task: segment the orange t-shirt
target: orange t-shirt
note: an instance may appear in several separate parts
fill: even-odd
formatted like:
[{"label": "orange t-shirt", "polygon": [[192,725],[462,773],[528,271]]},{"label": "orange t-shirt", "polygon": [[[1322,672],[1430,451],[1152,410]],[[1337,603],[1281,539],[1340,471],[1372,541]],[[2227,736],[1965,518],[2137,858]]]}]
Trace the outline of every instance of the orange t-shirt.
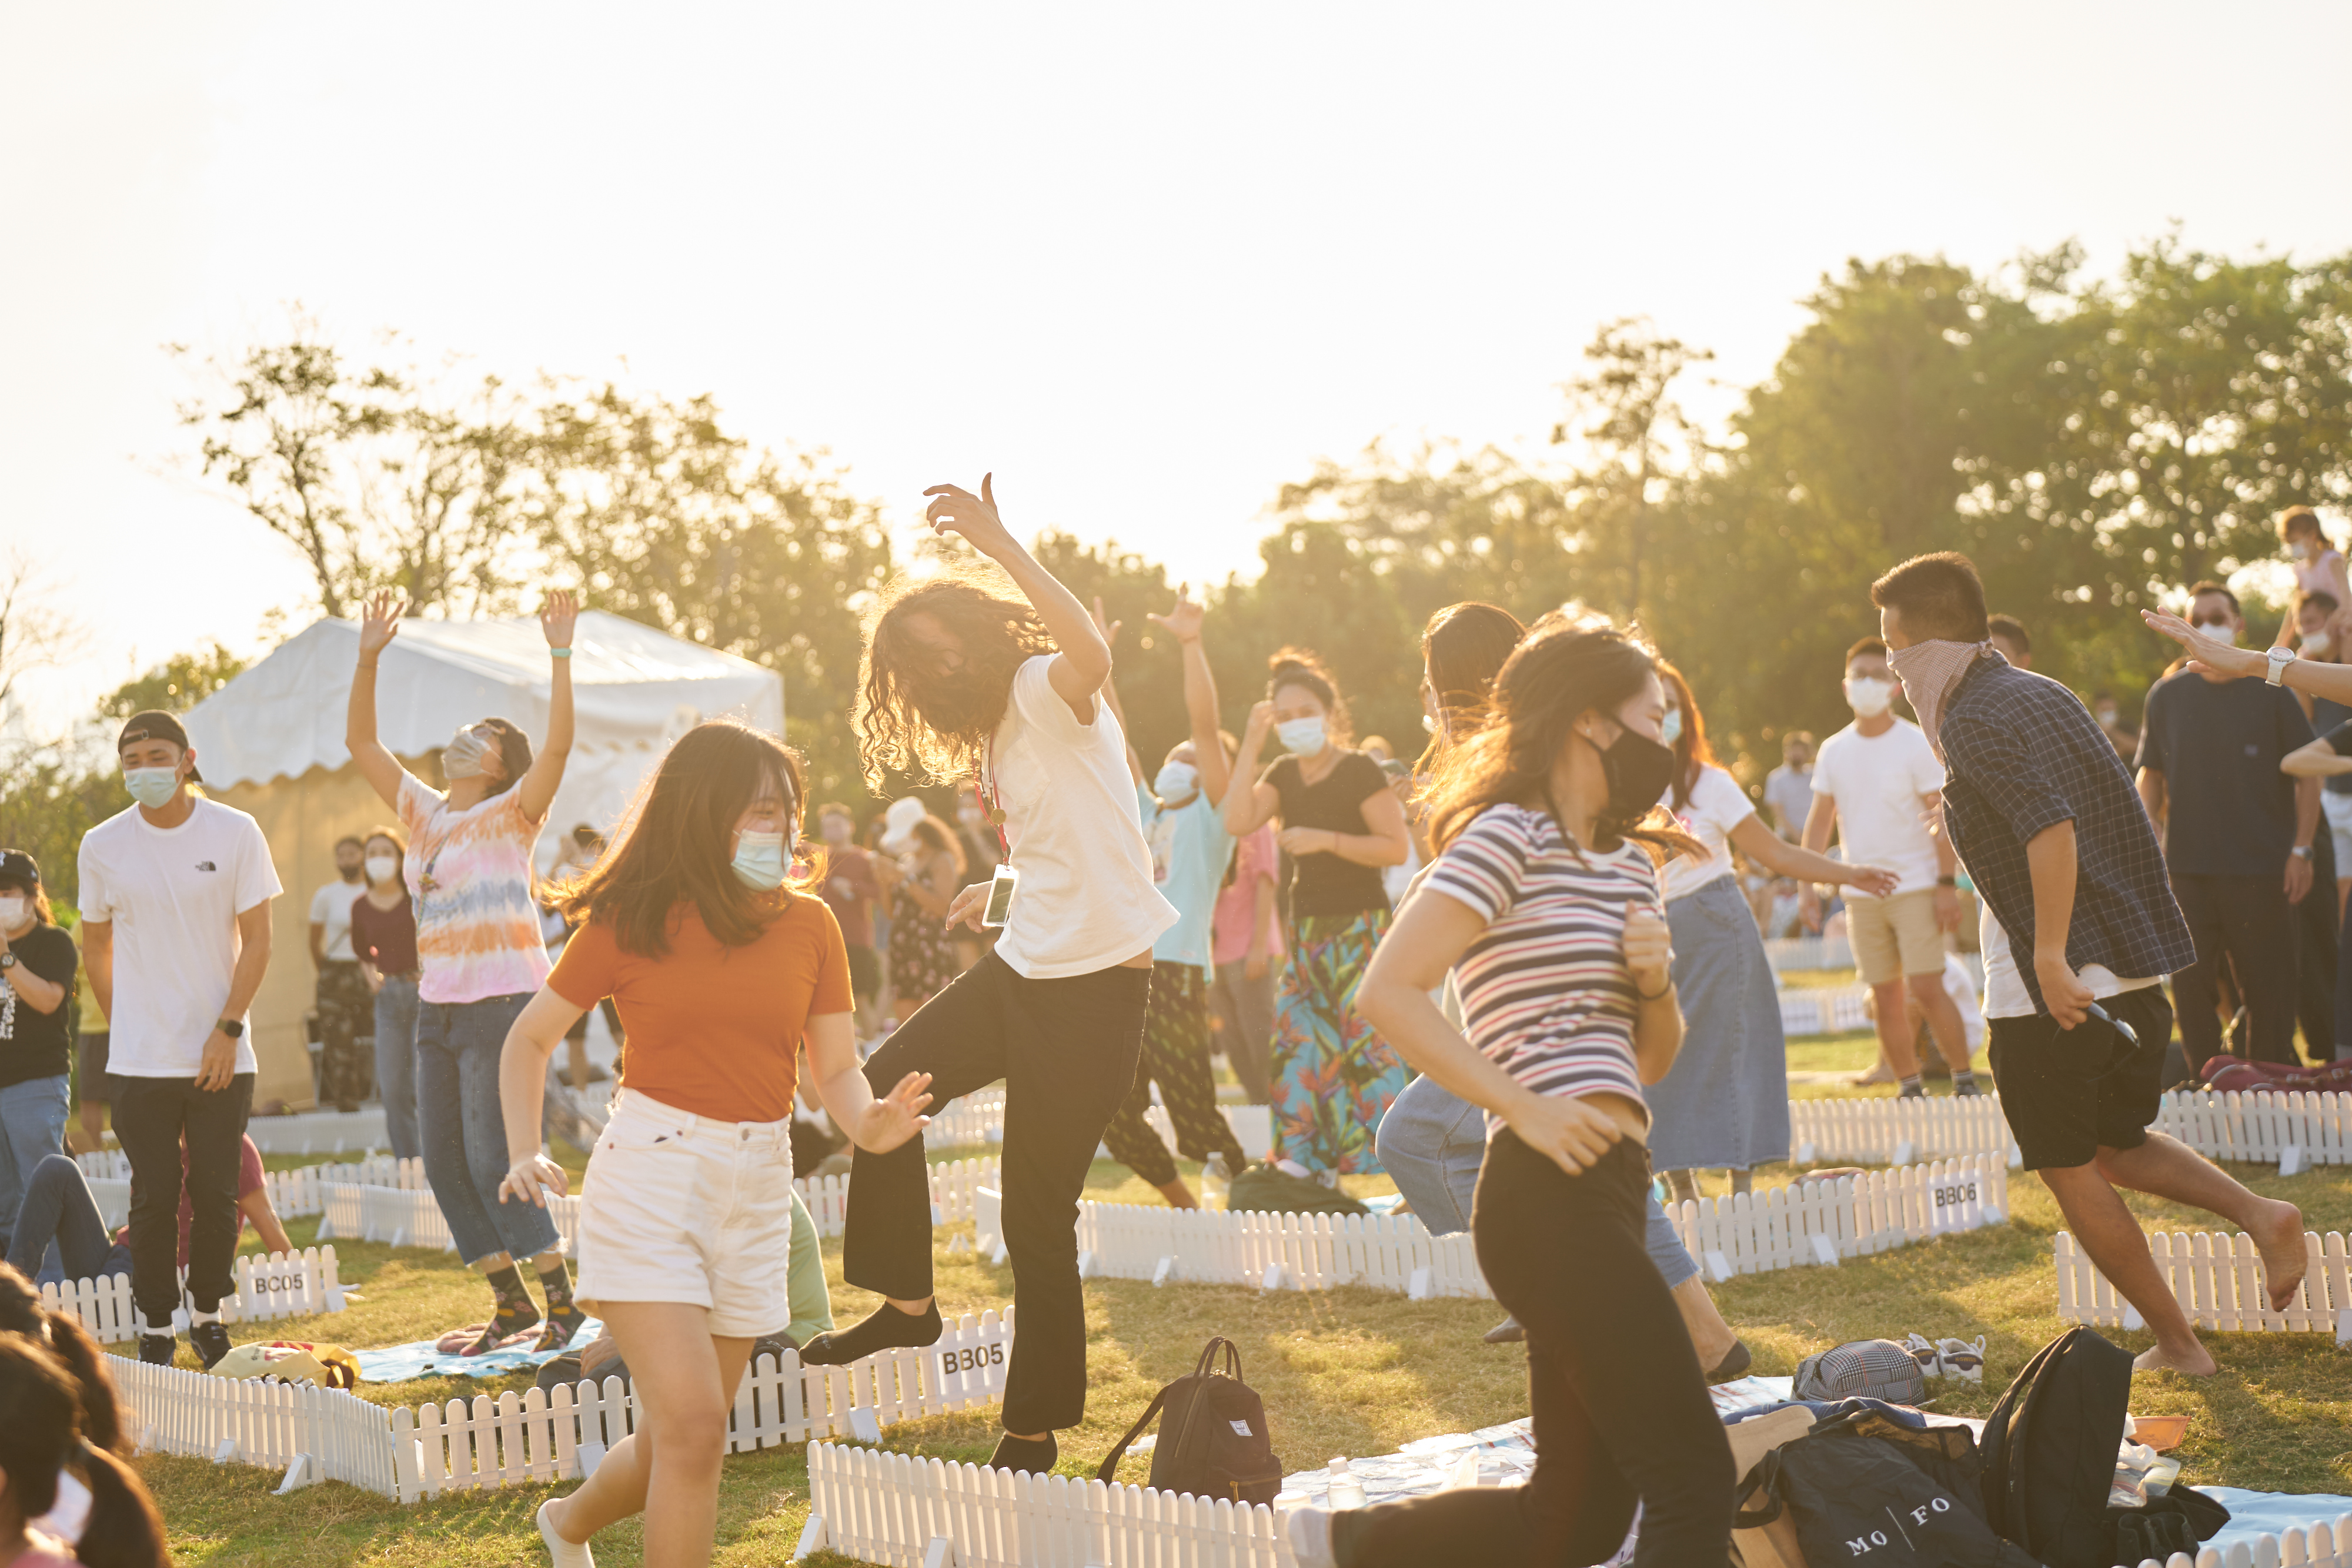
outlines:
[{"label": "orange t-shirt", "polygon": [[710,934],[692,904],[682,904],[670,919],[670,951],[657,958],[624,952],[610,924],[593,919],[569,938],[549,983],[564,999],[584,1009],[611,996],[626,1034],[621,1084],[683,1112],[729,1122],[774,1122],[792,1114],[796,1081],[796,1053],[811,1018],[850,1011],[854,1006],[844,940],[833,913],[820,898],[795,893],[754,941],[740,948],[727,948]]}]

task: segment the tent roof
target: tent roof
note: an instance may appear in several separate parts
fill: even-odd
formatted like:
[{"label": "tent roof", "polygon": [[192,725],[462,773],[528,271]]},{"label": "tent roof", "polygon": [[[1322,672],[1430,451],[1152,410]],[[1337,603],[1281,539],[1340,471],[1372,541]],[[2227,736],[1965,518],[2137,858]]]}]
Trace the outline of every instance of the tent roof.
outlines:
[{"label": "tent roof", "polygon": [[[608,612],[590,611],[580,615],[572,660],[576,716],[575,749],[656,748],[705,718],[731,715],[781,734],[784,716],[782,676],[746,660],[688,643]],[[359,645],[354,622],[325,618],[304,630],[192,710],[184,719],[205,780],[219,788],[301,775],[312,767],[340,768],[351,759],[344,743],[345,712]],[[461,725],[489,716],[508,718],[536,737],[545,735],[551,660],[535,618],[458,622],[407,619],[381,661],[377,688],[378,730],[383,744],[399,756],[417,756],[439,748]]]}]

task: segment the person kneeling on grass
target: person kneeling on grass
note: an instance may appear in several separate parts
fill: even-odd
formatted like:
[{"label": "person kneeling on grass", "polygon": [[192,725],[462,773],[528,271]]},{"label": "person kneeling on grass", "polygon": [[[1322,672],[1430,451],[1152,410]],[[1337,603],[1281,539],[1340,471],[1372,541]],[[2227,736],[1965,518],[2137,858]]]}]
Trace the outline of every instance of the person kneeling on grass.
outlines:
[{"label": "person kneeling on grass", "polygon": [[587,1540],[608,1523],[644,1512],[646,1562],[668,1568],[709,1562],[730,1408],[759,1338],[792,1319],[788,1280],[794,1229],[790,1135],[800,1046],[805,1041],[819,1099],[862,1149],[883,1154],[916,1138],[926,1121],[928,1074],[908,1072],[886,1097],[872,1093],[856,1054],[852,990],[843,935],[823,899],[787,882],[803,801],[801,758],[773,737],[729,720],[698,725],[674,746],[631,810],[615,849],[558,894],[576,929],[547,981],[523,1008],[503,1043],[499,1092],[511,1165],[499,1196],[539,1206],[567,1189],[568,1174],[539,1150],[541,1094],[549,1061],[573,1022],[609,996],[629,1039],[612,1116],[589,1161],[581,1200],[579,1299],[603,1316],[633,1375],[641,1419],[578,1491],[541,1508],[537,1523],[558,1568],[591,1568]]}]

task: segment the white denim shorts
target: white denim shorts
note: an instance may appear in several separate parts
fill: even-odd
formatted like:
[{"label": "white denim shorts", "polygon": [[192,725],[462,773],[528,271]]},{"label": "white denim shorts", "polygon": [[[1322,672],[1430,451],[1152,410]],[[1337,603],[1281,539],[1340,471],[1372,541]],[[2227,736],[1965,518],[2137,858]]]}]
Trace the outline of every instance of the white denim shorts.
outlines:
[{"label": "white denim shorts", "polygon": [[2352,877],[2352,794],[2323,790],[2321,799],[2325,819],[2332,836],[2336,872],[2338,881]]},{"label": "white denim shorts", "polygon": [[724,1122],[680,1111],[624,1089],[589,1162],[581,1199],[577,1295],[593,1311],[613,1302],[684,1303],[709,1308],[711,1334],[753,1338],[782,1330],[791,1322],[788,1281],[792,1230],[792,1159],[788,1120],[764,1124]]}]

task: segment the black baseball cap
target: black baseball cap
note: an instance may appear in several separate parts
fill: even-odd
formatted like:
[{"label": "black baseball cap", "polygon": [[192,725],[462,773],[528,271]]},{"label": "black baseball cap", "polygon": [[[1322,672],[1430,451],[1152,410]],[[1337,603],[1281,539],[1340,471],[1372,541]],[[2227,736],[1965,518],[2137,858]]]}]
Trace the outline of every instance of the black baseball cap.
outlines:
[{"label": "black baseball cap", "polygon": [[32,888],[38,888],[40,884],[39,870],[33,856],[19,849],[0,850],[0,881],[18,881]]},{"label": "black baseball cap", "polygon": [[[176,716],[162,710],[144,710],[132,716],[126,721],[118,739],[118,751],[136,741],[159,739],[168,741],[185,750],[191,746],[185,730]],[[191,782],[202,784],[201,775],[192,769],[189,778]]]}]

